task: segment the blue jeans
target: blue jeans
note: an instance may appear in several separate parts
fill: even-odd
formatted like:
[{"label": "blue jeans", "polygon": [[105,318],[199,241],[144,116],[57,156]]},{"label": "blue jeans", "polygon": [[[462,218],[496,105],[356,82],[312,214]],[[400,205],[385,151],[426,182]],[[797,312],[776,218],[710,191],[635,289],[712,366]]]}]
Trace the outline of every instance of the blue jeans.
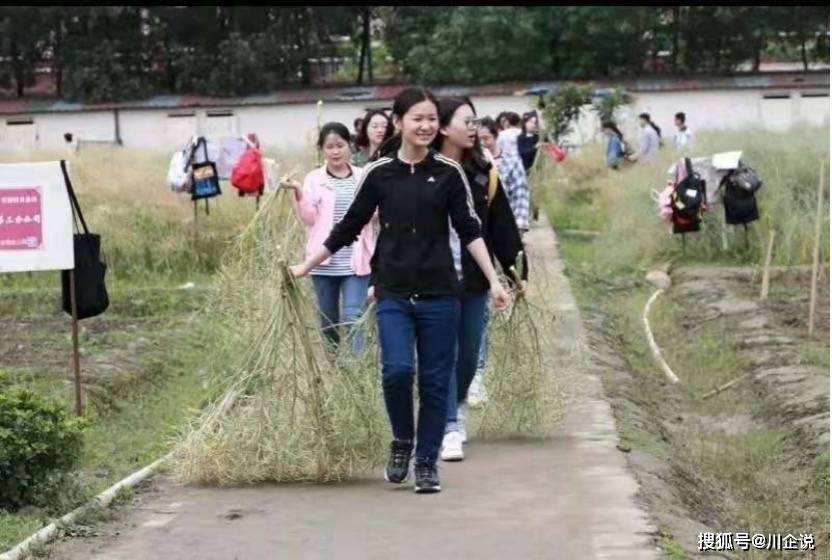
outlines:
[{"label": "blue jeans", "polygon": [[416,458],[417,463],[432,465],[436,462],[444,433],[449,381],[454,365],[454,356],[460,312],[459,297],[433,297],[429,298],[383,298],[378,302],[377,313],[382,362],[382,383],[385,403],[394,438],[400,440],[414,440],[414,418],[412,388],[415,369],[413,348],[415,343],[418,356],[419,370],[418,377],[419,399]]},{"label": "blue jeans", "polygon": [[483,332],[477,369],[484,369],[486,365],[488,349],[488,341],[489,329],[488,327],[490,319],[490,308],[487,304],[485,310],[483,317]]},{"label": "blue jeans", "polygon": [[469,389],[480,363],[485,361],[482,352],[485,328],[487,321],[488,292],[474,295],[464,294],[460,299],[461,308],[459,333],[457,338],[455,367],[450,380],[446,422],[447,426],[446,431],[455,430],[458,414],[458,405],[466,400]]},{"label": "blue jeans", "polygon": [[[357,355],[364,351],[364,337],[360,329],[352,329],[352,325],[359,319],[364,310],[369,286],[369,275],[363,276],[335,276],[311,275],[318,303],[321,328],[325,336],[336,346],[341,342],[338,327],[341,323],[349,327],[348,339],[351,351]],[[339,311],[339,298],[343,309]]]}]

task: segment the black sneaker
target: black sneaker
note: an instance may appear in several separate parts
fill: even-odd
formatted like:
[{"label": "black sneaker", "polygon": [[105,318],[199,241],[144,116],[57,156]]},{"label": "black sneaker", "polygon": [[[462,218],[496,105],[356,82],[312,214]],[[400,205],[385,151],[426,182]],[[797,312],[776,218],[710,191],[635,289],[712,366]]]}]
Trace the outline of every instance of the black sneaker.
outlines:
[{"label": "black sneaker", "polygon": [[441,491],[441,487],[436,466],[435,465],[417,464],[415,468],[415,484],[414,489],[416,493],[437,493]]},{"label": "black sneaker", "polygon": [[413,449],[413,444],[409,441],[394,440],[391,444],[390,456],[385,471],[385,479],[389,482],[399,484],[406,482],[409,475],[409,467]]}]

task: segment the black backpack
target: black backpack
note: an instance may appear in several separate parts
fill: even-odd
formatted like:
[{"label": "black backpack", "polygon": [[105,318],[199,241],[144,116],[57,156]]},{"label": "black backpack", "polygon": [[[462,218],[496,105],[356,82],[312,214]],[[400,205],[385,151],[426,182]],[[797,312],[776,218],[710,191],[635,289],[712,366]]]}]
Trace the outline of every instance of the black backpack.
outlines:
[{"label": "black backpack", "polygon": [[758,174],[750,167],[740,162],[738,168],[727,173],[723,178],[720,184],[720,188],[723,192],[723,204],[725,211],[725,219],[727,224],[733,225],[750,223],[760,218],[755,193],[762,187],[762,181]]},{"label": "black backpack", "polygon": [[687,176],[677,184],[672,195],[672,206],[674,214],[679,214],[687,218],[698,218],[702,207],[706,202],[706,183],[699,175],[693,171],[692,164],[690,158],[685,158],[685,164],[687,172]]}]

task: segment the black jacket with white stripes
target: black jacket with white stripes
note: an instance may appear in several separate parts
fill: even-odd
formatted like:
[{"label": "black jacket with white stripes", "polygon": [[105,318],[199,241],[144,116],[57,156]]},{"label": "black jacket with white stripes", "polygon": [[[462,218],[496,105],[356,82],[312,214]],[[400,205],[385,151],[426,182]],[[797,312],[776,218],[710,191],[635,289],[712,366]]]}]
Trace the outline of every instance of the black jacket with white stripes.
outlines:
[{"label": "black jacket with white stripes", "polygon": [[449,243],[449,219],[459,238],[463,248],[481,236],[481,225],[476,213],[466,176],[459,164],[431,150],[423,160],[415,164],[405,163],[395,156],[383,157],[367,165],[352,204],[343,219],[335,225],[324,245],[333,254],[356,240],[362,228],[369,222],[378,207],[380,231],[372,261],[376,298],[401,297],[407,298],[458,295],[460,290]]}]

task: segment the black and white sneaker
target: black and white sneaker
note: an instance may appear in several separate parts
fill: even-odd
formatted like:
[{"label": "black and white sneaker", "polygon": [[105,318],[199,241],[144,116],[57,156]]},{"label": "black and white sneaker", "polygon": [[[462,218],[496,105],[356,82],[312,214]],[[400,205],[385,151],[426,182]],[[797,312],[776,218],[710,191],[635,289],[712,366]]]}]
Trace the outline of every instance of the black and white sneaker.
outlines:
[{"label": "black and white sneaker", "polygon": [[415,484],[414,489],[416,493],[437,493],[441,491],[441,487],[436,466],[425,464],[417,464],[415,468]]},{"label": "black and white sneaker", "polygon": [[391,444],[390,456],[385,471],[385,480],[392,483],[399,484],[406,482],[408,478],[410,462],[413,450],[413,444],[411,441],[393,440]]}]

